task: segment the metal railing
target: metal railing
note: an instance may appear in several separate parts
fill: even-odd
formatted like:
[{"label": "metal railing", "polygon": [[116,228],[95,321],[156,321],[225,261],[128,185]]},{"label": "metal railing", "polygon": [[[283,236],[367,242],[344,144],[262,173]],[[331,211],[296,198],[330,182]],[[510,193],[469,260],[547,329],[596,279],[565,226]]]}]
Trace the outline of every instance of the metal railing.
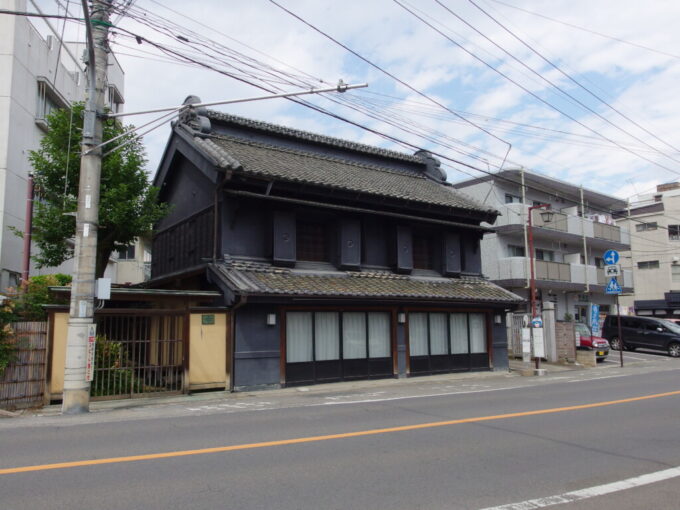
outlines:
[{"label": "metal railing", "polygon": [[123,313],[102,312],[96,315],[97,331],[94,377],[91,386],[91,395],[93,399],[130,398],[182,392],[184,387],[185,342],[187,321],[183,313],[173,312],[153,313],[141,311],[135,312],[126,309]]}]

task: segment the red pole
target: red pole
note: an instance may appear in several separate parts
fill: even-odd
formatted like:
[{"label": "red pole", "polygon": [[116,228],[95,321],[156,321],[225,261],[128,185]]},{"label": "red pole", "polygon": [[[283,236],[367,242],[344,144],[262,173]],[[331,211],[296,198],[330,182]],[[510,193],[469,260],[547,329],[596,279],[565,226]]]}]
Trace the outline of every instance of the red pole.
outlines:
[{"label": "red pole", "polygon": [[[533,322],[536,315],[535,288],[535,278],[534,263],[535,256],[533,239],[532,220],[532,214],[535,207],[530,207],[528,217],[528,239],[530,263],[530,290],[531,322],[530,327],[532,343],[533,343],[533,329],[534,327]],[[539,356],[535,355],[535,367],[537,371],[540,367],[540,360]]]},{"label": "red pole", "polygon": [[[530,329],[532,342],[533,344],[533,321],[536,316],[536,302],[535,295],[536,291],[535,278],[535,272],[534,268],[535,262],[535,253],[533,239],[533,232],[532,213],[534,209],[548,208],[552,207],[548,204],[539,204],[528,208],[528,239],[530,263],[530,295],[531,317],[532,324]],[[540,357],[535,355],[535,368],[540,370]]]},{"label": "red pole", "polygon": [[23,257],[22,272],[22,287],[25,288],[28,284],[30,268],[31,241],[32,233],[33,200],[34,196],[34,184],[33,173],[28,173],[27,190],[27,194],[25,220]]}]

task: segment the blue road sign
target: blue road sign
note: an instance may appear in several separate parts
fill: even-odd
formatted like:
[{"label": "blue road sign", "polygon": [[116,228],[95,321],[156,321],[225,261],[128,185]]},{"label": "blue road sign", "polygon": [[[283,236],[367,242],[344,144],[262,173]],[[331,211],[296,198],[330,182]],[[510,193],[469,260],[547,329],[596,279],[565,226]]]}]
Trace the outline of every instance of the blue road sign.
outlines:
[{"label": "blue road sign", "polygon": [[621,294],[622,292],[621,286],[618,283],[616,277],[612,277],[610,281],[608,283],[605,289],[605,294]]},{"label": "blue road sign", "polygon": [[603,259],[606,265],[613,265],[618,263],[619,261],[619,253],[615,250],[607,250],[604,255]]}]

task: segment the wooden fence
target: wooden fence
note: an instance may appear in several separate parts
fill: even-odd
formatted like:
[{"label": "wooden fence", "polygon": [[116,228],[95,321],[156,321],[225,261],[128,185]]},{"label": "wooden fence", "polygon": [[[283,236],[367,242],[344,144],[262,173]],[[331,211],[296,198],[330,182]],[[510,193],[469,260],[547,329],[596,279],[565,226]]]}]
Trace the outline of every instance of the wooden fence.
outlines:
[{"label": "wooden fence", "polygon": [[8,365],[0,378],[0,408],[11,409],[35,407],[43,405],[47,356],[47,322],[18,322],[11,325],[15,335],[15,340],[17,347],[17,359]]}]

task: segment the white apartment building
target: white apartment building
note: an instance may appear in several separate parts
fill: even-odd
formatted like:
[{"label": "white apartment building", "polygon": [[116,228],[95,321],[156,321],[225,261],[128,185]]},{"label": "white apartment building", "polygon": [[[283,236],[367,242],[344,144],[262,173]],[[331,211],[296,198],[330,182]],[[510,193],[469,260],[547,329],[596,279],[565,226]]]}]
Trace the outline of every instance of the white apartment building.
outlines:
[{"label": "white apartment building", "polygon": [[[25,230],[27,182],[31,166],[28,157],[29,151],[37,149],[47,126],[45,118],[53,109],[68,106],[73,102],[84,100],[86,84],[82,57],[85,46],[80,42],[60,44],[58,28],[52,19],[33,23],[28,17],[4,14],[0,14],[0,291],[18,284],[21,276],[23,256],[23,241],[9,229]],[[124,73],[112,53],[109,62],[109,79],[108,100],[112,110],[119,111],[123,102]],[[23,12],[29,7],[26,0],[0,0],[0,9]],[[31,268],[30,275],[60,272],[71,273],[72,261],[68,261],[58,268]],[[106,273],[116,282],[115,259]],[[31,0],[31,8],[38,9]]]},{"label": "white apartment building", "polygon": [[640,196],[638,200],[629,204],[616,220],[616,224],[633,232],[630,251],[625,254],[624,264],[632,270],[636,284],[634,295],[622,299],[622,303],[634,308],[637,315],[651,315],[664,318],[680,319],[680,181],[657,186],[656,192]]},{"label": "white apartment building", "polygon": [[[483,273],[496,283],[529,300],[530,264],[528,241],[528,214],[530,205],[548,204],[554,213],[551,223],[544,223],[538,209],[532,210],[532,218],[535,255],[535,278],[539,311],[543,303],[549,301],[555,303],[556,317],[560,321],[568,315],[581,322],[587,322],[591,303],[599,305],[601,315],[613,310],[616,297],[606,294],[603,255],[607,249],[626,250],[630,249],[630,235],[626,229],[615,225],[610,211],[622,208],[626,202],[610,196],[542,175],[520,169],[502,171],[498,173],[453,184],[454,187],[502,213],[493,226],[495,233],[485,235],[481,244]],[[619,279],[625,293],[632,291],[633,281],[631,270],[626,270]]]}]

